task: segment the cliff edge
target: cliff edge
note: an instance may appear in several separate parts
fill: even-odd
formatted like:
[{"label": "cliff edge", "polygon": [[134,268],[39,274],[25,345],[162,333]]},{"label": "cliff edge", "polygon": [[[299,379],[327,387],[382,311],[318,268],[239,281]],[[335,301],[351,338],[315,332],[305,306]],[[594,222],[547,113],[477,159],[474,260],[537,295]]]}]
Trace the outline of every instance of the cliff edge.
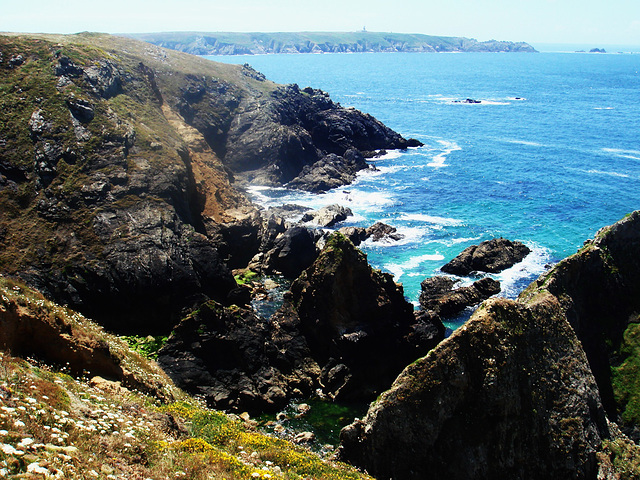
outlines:
[{"label": "cliff edge", "polygon": [[388,391],[372,404],[365,418],[342,430],[342,457],[380,478],[555,479],[637,478],[628,465],[617,471],[610,464],[625,457],[611,445],[630,445],[611,422],[619,422],[629,435],[637,432],[637,394],[635,368],[639,359],[636,339],[640,290],[640,212],[635,212],[612,226],[603,229],[574,256],[567,258],[525,290],[516,301],[493,299],[483,303],[469,321],[423,358],[406,368]]}]

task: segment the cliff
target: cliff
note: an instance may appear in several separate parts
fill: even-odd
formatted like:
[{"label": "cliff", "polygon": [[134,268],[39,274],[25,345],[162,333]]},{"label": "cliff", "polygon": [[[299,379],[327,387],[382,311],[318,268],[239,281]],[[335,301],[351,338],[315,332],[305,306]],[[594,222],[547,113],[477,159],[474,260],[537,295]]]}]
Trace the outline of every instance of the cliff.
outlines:
[{"label": "cliff", "polygon": [[[0,35],[0,120],[3,126],[0,141],[0,272],[22,278],[51,298],[74,307],[111,329],[143,332],[168,331],[182,316],[182,310],[211,299],[227,304],[234,303],[236,283],[226,265],[243,266],[259,249],[257,213],[238,188],[238,184],[253,181],[274,185],[286,184],[301,174],[330,181],[336,171],[348,183],[358,169],[368,168],[362,154],[380,148],[403,148],[413,144],[368,115],[334,104],[323,91],[276,85],[249,67],[223,65],[133,40],[106,35],[85,33],[71,36]],[[323,168],[314,176],[314,164]],[[304,180],[295,185],[305,189]]]},{"label": "cliff", "polygon": [[[372,404],[365,418],[342,430],[342,457],[380,478],[406,479],[413,478],[517,479],[556,478],[637,478],[637,462],[613,468],[610,463],[637,456],[638,449],[617,430],[616,421],[631,435],[637,432],[637,367],[639,359],[636,339],[638,303],[640,296],[640,212],[635,212],[618,223],[599,232],[584,248],[558,265],[523,292],[517,301],[495,299],[484,302],[469,321],[423,358],[406,368],[388,391]],[[616,449],[627,445],[629,454]]]},{"label": "cliff", "polygon": [[463,37],[447,37],[412,34],[369,32],[357,32],[238,33],[226,32],[170,32],[139,34],[130,34],[131,37],[160,46],[198,55],[233,55],[291,53],[348,53],[371,52],[535,52],[534,48],[523,42],[512,42],[491,40],[483,42]]}]

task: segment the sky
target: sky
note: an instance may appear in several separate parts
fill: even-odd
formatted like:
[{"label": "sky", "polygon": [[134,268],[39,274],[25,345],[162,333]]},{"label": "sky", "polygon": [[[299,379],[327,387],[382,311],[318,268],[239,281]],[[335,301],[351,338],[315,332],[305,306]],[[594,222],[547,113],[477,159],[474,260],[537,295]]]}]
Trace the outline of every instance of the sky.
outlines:
[{"label": "sky", "polygon": [[640,45],[640,0],[437,0],[325,0],[321,1],[297,0],[112,0],[105,1],[69,0],[58,2],[48,0],[3,0],[0,18],[0,31],[56,33],[76,33],[82,31],[95,31],[111,33],[135,33],[169,31],[228,31],[249,32],[308,31],[356,31],[365,28],[370,31],[470,37],[482,41],[491,39],[537,43],[555,43],[599,45]]}]

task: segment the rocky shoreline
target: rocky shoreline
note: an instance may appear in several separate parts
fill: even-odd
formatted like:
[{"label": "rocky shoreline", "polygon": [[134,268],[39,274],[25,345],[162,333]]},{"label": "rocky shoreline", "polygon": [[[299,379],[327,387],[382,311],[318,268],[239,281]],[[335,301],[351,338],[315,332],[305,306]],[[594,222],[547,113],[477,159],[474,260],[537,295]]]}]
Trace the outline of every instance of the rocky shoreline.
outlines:
[{"label": "rocky shoreline", "polygon": [[[351,212],[337,204],[315,212],[291,205],[267,210],[252,205],[241,189],[250,184],[286,186],[317,192],[348,183],[377,150],[418,146],[364,113],[341,107],[318,89],[275,85],[248,66],[225,66],[139,42],[98,34],[69,36],[0,36],[0,80],[9,108],[0,109],[0,119],[7,128],[0,139],[0,267],[3,275],[19,278],[49,298],[91,317],[105,328],[118,333],[170,334],[157,359],[176,384],[218,409],[255,412],[279,410],[292,399],[319,395],[327,400],[373,402],[366,417],[343,430],[340,457],[382,478],[629,478],[615,474],[619,459],[602,454],[627,435],[638,442],[637,333],[640,290],[640,212],[602,231],[580,251],[535,281],[516,301],[494,298],[482,303],[470,321],[446,339],[442,319],[499,293],[500,285],[490,276],[520,261],[529,253],[525,245],[497,238],[465,250],[442,269],[443,276],[424,280],[417,312],[390,275],[372,268],[356,244],[363,241],[398,241],[394,227],[378,223],[365,229],[338,227]],[[76,328],[49,315],[39,328],[17,300],[1,308],[3,348],[29,349],[24,337],[35,336],[28,352],[62,362],[68,354],[75,372],[86,366],[156,394],[163,386],[137,382],[108,344],[70,339]],[[274,315],[260,316],[250,306],[257,289],[244,284],[237,275],[283,275],[289,287]],[[460,275],[481,277],[471,285],[455,288]]]}]

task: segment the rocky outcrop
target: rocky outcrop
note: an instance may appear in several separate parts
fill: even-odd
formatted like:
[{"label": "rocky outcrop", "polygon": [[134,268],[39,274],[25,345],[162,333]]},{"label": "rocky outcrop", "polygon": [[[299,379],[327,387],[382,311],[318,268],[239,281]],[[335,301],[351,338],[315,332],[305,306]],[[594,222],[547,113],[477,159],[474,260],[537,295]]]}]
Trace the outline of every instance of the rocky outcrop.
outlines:
[{"label": "rocky outcrop", "polygon": [[423,358],[408,367],[370,409],[367,415],[342,431],[342,457],[382,478],[618,478],[611,471],[611,458],[597,452],[620,444],[620,434],[613,443],[602,442],[610,436],[607,420],[621,422],[626,432],[633,436],[639,423],[632,406],[638,399],[635,375],[638,359],[636,335],[640,293],[640,212],[635,212],[618,223],[599,232],[575,256],[569,257],[528,287],[515,302],[503,299],[493,299],[483,303],[469,321]]},{"label": "rocky outcrop", "polygon": [[530,253],[530,249],[525,245],[520,242],[515,242],[502,238],[498,238],[482,242],[478,245],[474,245],[467,248],[456,257],[440,269],[443,272],[461,276],[465,276],[475,271],[494,273],[500,272],[512,266],[521,261]]},{"label": "rocky outcrop", "polygon": [[482,42],[464,37],[445,37],[416,34],[407,34],[361,31],[363,32],[306,32],[281,34],[275,33],[237,33],[225,32],[205,33],[183,32],[136,34],[130,36],[164,47],[179,50],[197,55],[236,55],[282,53],[349,53],[372,52],[535,52],[534,48],[523,42],[511,42],[491,40]]},{"label": "rocky outcrop", "polygon": [[[417,358],[413,343],[418,336],[415,331],[417,327],[412,306],[404,298],[402,287],[395,284],[392,276],[373,269],[369,266],[365,255],[339,233],[334,233],[328,240],[320,256],[291,286],[291,302],[300,321],[301,329],[307,339],[310,350],[323,368],[323,380],[332,386],[332,396],[346,400],[361,400],[375,396],[405,365]],[[430,342],[419,346],[424,352],[433,347],[442,337],[434,336]]]},{"label": "rocky outcrop", "polygon": [[548,273],[541,277],[519,296],[524,301],[531,301],[541,292],[548,292],[558,298],[564,313],[572,326],[585,351],[600,391],[604,405],[610,418],[619,422],[623,430],[637,441],[640,441],[640,418],[634,407],[640,399],[634,372],[640,353],[635,342],[640,306],[640,213],[636,211],[614,225],[604,228],[576,254],[562,261]]},{"label": "rocky outcrop", "polygon": [[[262,185],[284,185],[314,192],[320,192],[353,182],[356,172],[368,167],[361,152],[374,151],[380,149],[400,149],[422,144],[416,140],[408,141],[372,117],[356,110],[344,108],[332,102],[328,95],[320,90],[309,88],[302,90],[295,84],[274,89],[269,95],[246,101],[226,129],[226,134],[224,138],[210,140],[228,168],[232,170],[237,181]],[[207,100],[206,95],[196,100],[198,105]]]},{"label": "rocky outcrop", "polygon": [[560,479],[595,478],[597,471],[596,452],[608,434],[605,416],[596,385],[583,352],[555,299],[549,295],[534,305],[526,306],[504,299],[490,300],[461,328],[424,358],[409,366],[394,383],[370,408],[365,418],[345,428],[341,434],[341,458],[362,467],[378,478],[408,479],[421,478],[485,479],[494,478]]},{"label": "rocky outcrop", "polygon": [[320,227],[329,228],[353,215],[351,209],[334,204],[322,208],[318,210],[304,213],[299,222],[305,223],[310,222]]},{"label": "rocky outcrop", "polygon": [[454,316],[458,314],[468,307],[477,305],[490,297],[499,293],[501,289],[499,282],[488,277],[478,280],[469,286],[453,288],[457,281],[449,277],[437,276],[424,280],[421,284],[421,293],[419,299],[421,308],[426,311],[431,311],[445,318]]},{"label": "rocky outcrop", "polygon": [[306,396],[318,391],[329,398],[350,401],[369,401],[388,386],[404,366],[429,351],[444,337],[444,328],[438,318],[425,315],[415,316],[412,307],[404,298],[402,288],[395,284],[391,276],[372,269],[367,263],[366,256],[341,235],[336,233],[331,236],[315,262],[293,283],[282,307],[269,319],[260,319],[249,310],[223,307],[213,303],[206,304],[179,324],[160,353],[159,362],[180,387],[205,397],[210,405],[220,408],[255,412],[279,409],[292,398]]}]

